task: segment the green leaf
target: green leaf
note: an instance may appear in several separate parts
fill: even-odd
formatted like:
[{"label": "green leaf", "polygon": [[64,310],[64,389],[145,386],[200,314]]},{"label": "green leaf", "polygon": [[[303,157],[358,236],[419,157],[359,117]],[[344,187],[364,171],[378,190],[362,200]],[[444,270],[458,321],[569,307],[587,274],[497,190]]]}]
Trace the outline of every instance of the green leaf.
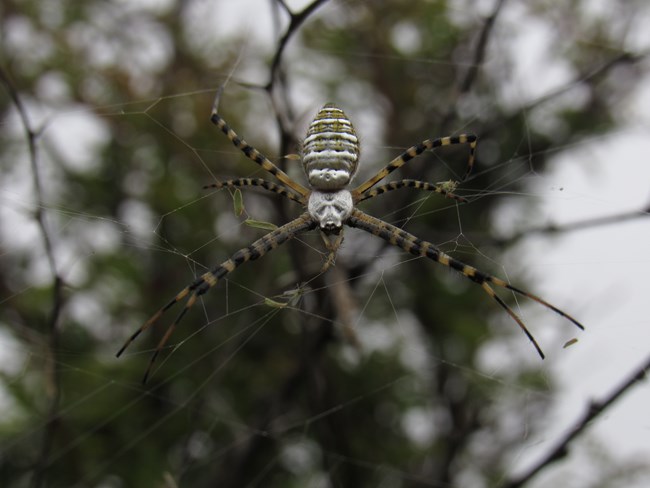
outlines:
[{"label": "green leaf", "polygon": [[294,289],[288,290],[283,293],[277,297],[282,299],[284,301],[277,301],[267,297],[264,299],[265,305],[275,308],[285,308],[289,306],[294,307],[298,304],[305,293],[305,288],[301,285]]},{"label": "green leaf", "polygon": [[286,302],[281,302],[273,300],[267,297],[265,297],[264,302],[264,304],[270,307],[275,308],[284,308],[286,307],[290,304]]},{"label": "green leaf", "polygon": [[275,224],[268,222],[261,221],[250,219],[246,219],[243,223],[251,227],[266,230],[270,230],[270,231],[274,230],[278,228]]},{"label": "green leaf", "polygon": [[237,217],[241,216],[243,214],[244,210],[243,196],[241,190],[238,188],[234,190],[233,197],[234,212]]}]

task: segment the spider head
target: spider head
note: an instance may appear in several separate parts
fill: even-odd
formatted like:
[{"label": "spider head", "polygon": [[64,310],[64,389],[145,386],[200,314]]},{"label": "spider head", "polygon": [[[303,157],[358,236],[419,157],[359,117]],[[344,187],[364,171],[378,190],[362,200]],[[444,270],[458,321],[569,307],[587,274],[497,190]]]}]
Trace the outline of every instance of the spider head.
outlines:
[{"label": "spider head", "polygon": [[321,230],[327,234],[338,234],[340,231],[344,222],[351,214],[353,207],[353,203],[351,193],[347,190],[332,191],[330,192],[314,190],[310,195],[308,203],[308,211],[312,218],[318,222]]}]

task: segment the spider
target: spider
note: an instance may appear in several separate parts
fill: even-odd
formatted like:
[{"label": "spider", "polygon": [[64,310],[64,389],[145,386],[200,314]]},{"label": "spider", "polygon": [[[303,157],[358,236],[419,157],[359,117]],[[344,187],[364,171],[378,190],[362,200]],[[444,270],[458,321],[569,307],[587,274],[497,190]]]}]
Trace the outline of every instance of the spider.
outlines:
[{"label": "spider", "polygon": [[118,358],[138,336],[157,322],[166,311],[186,298],[184,306],[161,338],[150,360],[143,379],[146,383],[155,360],[184,316],[202,295],[242,264],[258,259],[298,235],[319,228],[330,257],[324,268],[331,264],[343,240],[343,227],[347,226],[368,232],[413,255],[427,258],[448,267],[481,286],[488,296],[495,300],[520,327],[543,360],[543,351],[520,317],[497,295],[491,285],[509,290],[537,302],[570,321],[580,329],[585,329],[577,320],[538,296],[518,288],[499,278],[483,272],[444,253],[435,245],[389,223],[367,214],[356,207],[358,203],[404,187],[438,193],[461,202],[467,200],[452,193],[458,182],[450,181],[436,184],[418,180],[406,179],[375,186],[388,175],[425,151],[448,145],[467,144],[470,152],[465,173],[461,181],[465,181],[473,169],[477,139],[475,135],[465,134],[425,140],[409,148],[370,178],[353,189],[348,188],[358,168],[360,145],[351,122],[342,110],[333,104],[324,105],[310,124],[305,138],[302,143],[301,160],[310,187],[306,187],[291,178],[262,154],[238,136],[218,113],[218,94],[212,110],[211,120],[239,150],[278,180],[279,184],[260,178],[242,178],[216,182],[205,188],[259,187],[302,205],[304,211],[300,216],[263,236],[248,246],[237,251],[228,259],[200,276],[179,292],[132,334],[117,353]]}]

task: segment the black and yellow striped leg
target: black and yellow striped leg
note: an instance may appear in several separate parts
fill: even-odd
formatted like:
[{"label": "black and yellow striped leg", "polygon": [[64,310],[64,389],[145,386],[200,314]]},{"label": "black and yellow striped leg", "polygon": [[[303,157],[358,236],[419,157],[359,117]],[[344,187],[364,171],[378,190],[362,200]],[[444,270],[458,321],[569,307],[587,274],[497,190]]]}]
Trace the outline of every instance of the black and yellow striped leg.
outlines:
[{"label": "black and yellow striped leg", "polygon": [[544,359],[544,354],[539,345],[527,328],[522,320],[494,291],[490,284],[504,288],[531,299],[537,302],[569,320],[579,328],[584,330],[583,326],[574,318],[537,296],[517,288],[498,278],[482,272],[444,253],[432,243],[424,241],[401,229],[355,209],[346,222],[346,225],[364,230],[381,238],[393,245],[399,247],[413,255],[426,257],[455,270],[481,286],[489,296],[493,298],[515,321],[533,344],[540,356]]},{"label": "black and yellow striped leg", "polygon": [[281,185],[259,178],[240,178],[221,181],[216,181],[215,183],[202,187],[205,189],[216,188],[214,189],[240,187],[259,187],[271,192],[277,194],[304,205],[306,201],[304,197],[298,195],[291,190]]},{"label": "black and yellow striped leg", "polygon": [[466,172],[461,181],[465,180],[471,172],[474,164],[477,141],[477,137],[472,134],[460,134],[462,135],[439,138],[432,140],[426,140],[408,149],[372,177],[354,189],[353,196],[357,196],[356,201],[368,190],[391,173],[422,153],[427,150],[431,150],[443,146],[461,144],[468,144],[470,149]]},{"label": "black and yellow striped leg", "polygon": [[462,203],[467,203],[468,199],[453,193],[445,187],[447,183],[431,183],[418,180],[408,179],[404,179],[402,180],[390,182],[367,191],[361,195],[357,203],[370,199],[388,192],[403,188],[411,188],[426,191],[432,191],[438,193]]},{"label": "black and yellow striped leg", "polygon": [[317,228],[317,223],[310,217],[308,213],[304,213],[299,217],[260,238],[247,247],[241,249],[235,253],[227,260],[202,275],[176,295],[172,300],[159,310],[137,330],[131,336],[117,353],[118,358],[139,335],[156,323],[165,312],[182,300],[187,298],[183,308],[164,334],[151,358],[143,379],[144,384],[147,380],[153,365],[158,355],[165,345],[176,327],[187,312],[196,302],[198,298],[214,286],[229,273],[245,262],[258,259],[298,234]]},{"label": "black and yellow striped leg", "polygon": [[274,164],[265,156],[251,146],[236,134],[227,124],[222,117],[218,114],[215,106],[211,115],[211,121],[227,136],[229,140],[249,158],[255,162],[268,172],[276,177],[280,181],[300,195],[305,196],[309,193],[307,189],[292,179],[284,172]]}]

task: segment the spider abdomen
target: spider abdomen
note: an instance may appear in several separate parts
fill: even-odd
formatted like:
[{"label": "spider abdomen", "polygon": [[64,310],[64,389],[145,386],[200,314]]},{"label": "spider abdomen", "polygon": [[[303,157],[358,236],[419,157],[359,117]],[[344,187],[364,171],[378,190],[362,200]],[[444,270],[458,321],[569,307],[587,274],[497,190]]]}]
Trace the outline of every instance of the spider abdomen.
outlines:
[{"label": "spider abdomen", "polygon": [[343,111],[332,104],[326,104],[318,113],[310,125],[302,146],[302,162],[310,184],[314,188],[318,190],[336,190],[341,189],[348,185],[357,170],[360,150],[357,136],[350,121]]}]

